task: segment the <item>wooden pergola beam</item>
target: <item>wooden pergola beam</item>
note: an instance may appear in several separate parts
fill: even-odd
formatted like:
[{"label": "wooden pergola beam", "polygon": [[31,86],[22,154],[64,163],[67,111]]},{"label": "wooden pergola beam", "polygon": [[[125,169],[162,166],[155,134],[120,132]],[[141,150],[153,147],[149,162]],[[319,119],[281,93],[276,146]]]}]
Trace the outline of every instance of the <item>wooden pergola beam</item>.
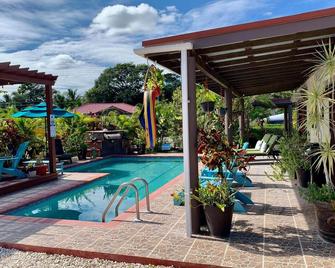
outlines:
[{"label": "wooden pergola beam", "polygon": [[215,70],[207,64],[206,63],[202,58],[197,55],[196,56],[196,64],[197,68],[209,78],[214,81],[221,86],[226,89],[228,88],[232,91],[235,96],[240,96],[241,94],[232,87],[229,82],[225,80],[221,77],[217,75]]}]

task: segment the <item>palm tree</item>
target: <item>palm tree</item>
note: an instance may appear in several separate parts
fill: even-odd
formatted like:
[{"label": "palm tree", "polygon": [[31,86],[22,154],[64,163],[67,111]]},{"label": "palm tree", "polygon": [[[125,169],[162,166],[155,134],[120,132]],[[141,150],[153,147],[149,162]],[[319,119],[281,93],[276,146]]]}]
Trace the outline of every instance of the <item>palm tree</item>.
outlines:
[{"label": "palm tree", "polygon": [[82,101],[82,100],[81,96],[77,93],[77,89],[67,89],[67,92],[65,93],[66,103],[67,108],[72,109],[81,105]]}]

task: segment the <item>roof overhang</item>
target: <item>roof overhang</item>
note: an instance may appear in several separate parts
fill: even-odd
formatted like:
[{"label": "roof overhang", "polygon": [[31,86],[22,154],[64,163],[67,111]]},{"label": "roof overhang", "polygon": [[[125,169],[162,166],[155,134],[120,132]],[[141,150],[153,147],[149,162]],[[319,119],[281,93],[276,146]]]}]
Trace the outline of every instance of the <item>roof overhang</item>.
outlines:
[{"label": "roof overhang", "polygon": [[237,95],[253,95],[297,89],[305,81],[309,71],[314,66],[315,53],[323,44],[334,43],[335,33],[335,8],[322,10],[284,17],[221,28],[143,41],[142,48],[134,50],[136,54],[147,58],[175,72],[180,74],[180,50],[187,49],[196,59],[196,81],[200,83],[208,79],[210,89],[219,93],[226,87],[231,89]]},{"label": "roof overhang", "polygon": [[29,70],[29,68],[20,68],[20,65],[10,65],[10,62],[3,62],[1,63],[0,64],[0,85],[8,85],[19,84],[30,83],[50,85],[54,85],[55,81],[57,80],[57,76],[54,76],[50,74],[46,74],[43,72],[39,72],[36,70]]}]

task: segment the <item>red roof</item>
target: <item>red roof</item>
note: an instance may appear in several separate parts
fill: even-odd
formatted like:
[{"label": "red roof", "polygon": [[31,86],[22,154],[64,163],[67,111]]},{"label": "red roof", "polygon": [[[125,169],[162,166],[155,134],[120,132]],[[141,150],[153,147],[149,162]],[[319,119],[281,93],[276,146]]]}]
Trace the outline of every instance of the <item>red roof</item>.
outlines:
[{"label": "red roof", "polygon": [[135,106],[129,104],[123,103],[87,103],[75,109],[75,111],[80,113],[87,114],[95,114],[103,112],[107,110],[116,110],[122,113],[126,113],[131,114],[135,112]]}]

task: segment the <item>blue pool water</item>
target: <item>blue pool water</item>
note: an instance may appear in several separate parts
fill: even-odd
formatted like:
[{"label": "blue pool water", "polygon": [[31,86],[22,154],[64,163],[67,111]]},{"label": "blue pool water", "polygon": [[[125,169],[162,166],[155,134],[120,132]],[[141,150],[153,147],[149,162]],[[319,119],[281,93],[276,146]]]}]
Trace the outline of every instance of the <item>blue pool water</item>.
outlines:
[{"label": "blue pool water", "polygon": [[[76,172],[89,172],[110,173],[107,176],[82,186],[50,197],[16,210],[9,212],[10,215],[38,217],[90,221],[101,221],[102,214],[107,205],[120,184],[128,181],[136,177],[141,177],[146,179],[149,183],[149,191],[153,192],[183,172],[183,163],[182,158],[172,157],[159,157],[149,158],[132,157],[128,158],[112,158],[99,161],[68,169],[65,171]],[[120,207],[120,212],[124,211],[135,204],[135,196],[133,191],[130,191],[128,195]],[[145,197],[145,189],[141,182],[135,182],[136,186],[138,186],[141,200]],[[115,217],[113,207],[107,218],[108,222]]]}]

